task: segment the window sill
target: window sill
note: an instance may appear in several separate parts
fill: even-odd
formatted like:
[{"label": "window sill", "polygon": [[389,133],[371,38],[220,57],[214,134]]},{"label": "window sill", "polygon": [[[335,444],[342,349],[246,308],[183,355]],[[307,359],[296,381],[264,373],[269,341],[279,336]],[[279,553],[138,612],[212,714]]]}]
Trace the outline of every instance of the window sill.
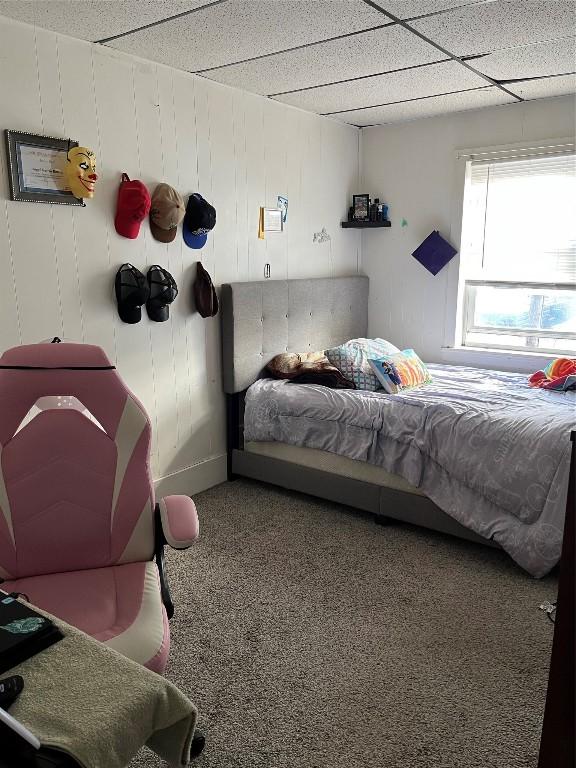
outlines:
[{"label": "window sill", "polygon": [[508,350],[492,349],[473,347],[457,346],[455,347],[442,347],[441,352],[441,362],[449,364],[465,365],[473,367],[518,372],[527,372],[532,373],[542,368],[555,357],[551,353],[532,353]]}]

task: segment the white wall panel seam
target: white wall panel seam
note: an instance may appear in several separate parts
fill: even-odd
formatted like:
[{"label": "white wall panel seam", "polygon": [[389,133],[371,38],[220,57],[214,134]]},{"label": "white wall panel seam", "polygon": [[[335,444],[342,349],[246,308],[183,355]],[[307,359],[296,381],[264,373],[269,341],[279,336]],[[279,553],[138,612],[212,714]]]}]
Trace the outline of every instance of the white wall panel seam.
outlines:
[{"label": "white wall panel seam", "polygon": [[[76,211],[74,210],[70,218],[74,257],[74,270],[77,286],[77,294],[79,303],[80,335],[80,340],[84,342],[86,338],[85,325],[85,314],[83,306],[83,299],[81,287],[78,257],[77,258],[78,250],[76,231]],[[64,102],[61,75],[62,69],[60,53],[60,38],[56,34],[55,39],[56,49],[57,71],[56,75],[58,80],[58,84],[60,100],[60,106],[62,117],[62,125],[65,126]],[[64,334],[65,338],[67,334],[66,328]],[[75,338],[71,335],[70,338]]]},{"label": "white wall panel seam", "polygon": [[[188,417],[185,423],[189,426],[192,422],[192,374],[190,361],[191,335],[191,319],[188,315],[184,320],[185,365],[187,384],[187,410]],[[180,238],[181,268],[178,283],[179,289],[180,301],[186,300],[183,295],[183,283],[186,272],[185,265],[185,258],[184,254],[185,246],[181,237]],[[176,148],[178,157],[181,157],[181,151],[180,136],[178,128],[178,124],[176,103],[176,80],[174,80],[173,99],[173,105],[175,132]],[[182,177],[181,165],[179,162],[178,169],[178,180],[179,188],[184,197],[185,205],[187,202],[187,195],[192,190],[184,188],[184,180]],[[197,158],[197,142],[195,147],[195,154]],[[191,82],[189,86],[193,87],[195,83]],[[194,133],[196,143],[197,141],[196,132]],[[178,83],[182,82],[179,76]],[[173,78],[177,77],[176,71]]]},{"label": "white wall panel seam", "polygon": [[[49,212],[52,235],[52,246],[55,272],[56,278],[57,298],[59,322],[59,327],[49,330],[50,335],[56,331],[58,332],[54,335],[63,336],[63,316],[64,318],[62,303],[59,261],[56,244],[56,238],[53,206],[49,206]],[[40,119],[43,133],[51,133],[51,129],[47,127],[44,115],[43,98],[40,77],[40,68],[37,37],[38,33],[37,28],[34,28],[34,47],[36,64],[38,95],[40,110]]]},{"label": "white wall panel seam", "polygon": [[[102,139],[101,128],[98,104],[98,92],[95,72],[94,53],[95,49],[92,45],[90,48],[90,55],[92,78],[92,93],[94,97],[94,102],[96,121],[97,144],[96,153],[97,161],[102,158]],[[108,259],[108,274],[110,274],[112,267],[109,230],[107,226],[105,229],[106,244],[106,248]],[[116,362],[118,357],[118,347],[116,323],[112,323],[113,334],[114,354],[113,360]],[[79,144],[82,145],[82,140]]]}]

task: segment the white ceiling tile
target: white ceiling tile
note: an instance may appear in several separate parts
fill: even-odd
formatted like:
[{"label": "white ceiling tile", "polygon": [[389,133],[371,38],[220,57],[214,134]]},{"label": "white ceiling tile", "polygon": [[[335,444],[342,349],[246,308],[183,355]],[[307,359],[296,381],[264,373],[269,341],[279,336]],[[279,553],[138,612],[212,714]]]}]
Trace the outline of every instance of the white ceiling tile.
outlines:
[{"label": "white ceiling tile", "polygon": [[278,100],[301,108],[320,113],[327,113],[379,105],[461,90],[485,87],[486,81],[457,62],[448,61],[443,63],[368,78],[347,83],[337,84],[279,96]]},{"label": "white ceiling tile", "polygon": [[527,78],[547,75],[562,74],[576,71],[576,38],[570,37],[561,39],[503,50],[488,55],[472,62],[474,67],[485,74],[497,80],[504,80],[516,78]]},{"label": "white ceiling tile", "polygon": [[359,0],[316,0],[312,2],[295,2],[291,0],[230,0],[173,22],[168,22],[117,40],[111,43],[115,48],[188,71],[195,71],[240,61],[376,26],[386,23],[387,17]]},{"label": "white ceiling tile", "polygon": [[511,103],[515,100],[496,87],[487,87],[482,89],[433,97],[429,98],[338,114],[335,118],[355,125],[364,126],[400,122],[410,120],[436,116],[449,113]]},{"label": "white ceiling tile", "polygon": [[76,2],[68,0],[0,0],[0,14],[27,23],[82,39],[94,41],[134,29],[206,4],[207,0],[161,0],[124,0],[117,2],[110,0],[83,0]]},{"label": "white ceiling tile", "polygon": [[572,0],[499,0],[492,2],[469,6],[409,23],[417,30],[458,56],[490,52],[511,47],[560,38],[576,34],[576,3]]},{"label": "white ceiling tile", "polygon": [[532,99],[541,98],[571,94],[576,94],[576,74],[562,76],[538,79],[514,83],[506,86],[509,90],[525,99]]},{"label": "white ceiling tile", "polygon": [[486,2],[490,0],[376,0],[379,5],[384,9],[401,19],[407,19],[423,15],[441,12],[446,10],[480,2]]},{"label": "white ceiling tile", "polygon": [[248,62],[207,72],[206,77],[234,86],[262,94],[272,94],[395,70],[441,60],[447,58],[434,48],[398,25],[388,27]]}]

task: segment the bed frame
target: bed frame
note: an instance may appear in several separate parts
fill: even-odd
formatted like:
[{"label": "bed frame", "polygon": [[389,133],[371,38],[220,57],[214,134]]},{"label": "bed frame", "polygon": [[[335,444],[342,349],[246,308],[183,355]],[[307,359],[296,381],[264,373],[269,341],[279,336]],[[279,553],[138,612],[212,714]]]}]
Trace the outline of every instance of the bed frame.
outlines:
[{"label": "bed frame", "polygon": [[499,546],[467,529],[445,513],[427,497],[366,481],[244,450],[243,430],[245,393],[249,386],[262,376],[264,367],[277,354],[288,351],[302,352],[326,349],[354,338],[367,336],[369,280],[365,275],[346,277],[234,283],[222,285],[221,298],[223,369],[223,382],[227,400],[227,451],[229,479],[244,476],[351,506],[375,514],[379,522],[396,519],[492,546]]}]

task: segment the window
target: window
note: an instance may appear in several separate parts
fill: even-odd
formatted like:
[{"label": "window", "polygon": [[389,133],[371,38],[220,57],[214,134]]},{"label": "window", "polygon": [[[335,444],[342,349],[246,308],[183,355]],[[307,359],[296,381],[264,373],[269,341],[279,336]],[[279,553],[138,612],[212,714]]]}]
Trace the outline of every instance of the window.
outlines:
[{"label": "window", "polygon": [[576,350],[576,155],[565,148],[551,148],[518,151],[521,156],[490,157],[486,160],[469,154],[466,167],[461,254],[463,346],[485,347],[574,354]]}]

